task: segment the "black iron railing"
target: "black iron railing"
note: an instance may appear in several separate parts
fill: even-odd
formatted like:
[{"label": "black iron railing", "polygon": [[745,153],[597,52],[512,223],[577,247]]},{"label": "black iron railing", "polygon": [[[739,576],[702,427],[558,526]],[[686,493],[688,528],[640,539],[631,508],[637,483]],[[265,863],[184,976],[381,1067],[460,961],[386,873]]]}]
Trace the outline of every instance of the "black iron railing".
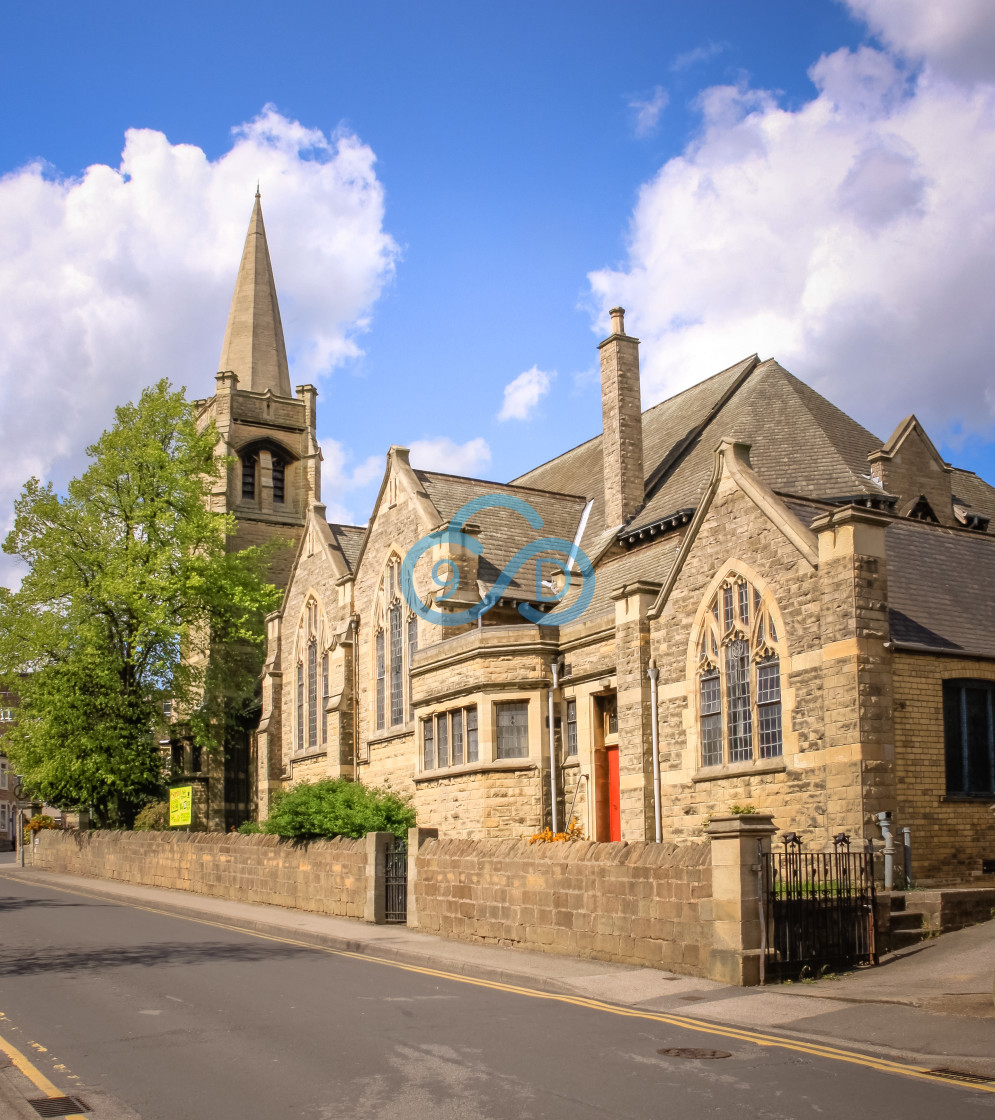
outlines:
[{"label": "black iron railing", "polygon": [[815,977],[837,969],[876,963],[875,934],[875,897],[873,852],[869,841],[866,851],[850,851],[850,838],[843,832],[834,837],[832,852],[803,852],[800,838],[794,833],[788,833],[777,850],[760,853],[759,867],[763,978],[794,979],[807,976]]},{"label": "black iron railing", "polygon": [[405,924],[407,920],[407,844],[401,840],[395,840],[392,846],[387,849],[385,860],[385,923]]}]

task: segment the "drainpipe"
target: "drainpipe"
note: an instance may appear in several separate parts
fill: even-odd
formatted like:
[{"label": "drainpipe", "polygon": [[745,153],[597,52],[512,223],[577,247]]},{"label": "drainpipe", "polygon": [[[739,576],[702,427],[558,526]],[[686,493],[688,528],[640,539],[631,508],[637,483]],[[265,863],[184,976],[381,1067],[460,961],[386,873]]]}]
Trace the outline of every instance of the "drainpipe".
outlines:
[{"label": "drainpipe", "polygon": [[902,828],[903,842],[905,886],[907,890],[911,890],[912,886],[912,857],[911,834],[911,828],[906,826]]},{"label": "drainpipe", "polygon": [[548,717],[550,762],[551,806],[552,831],[555,835],[559,831],[558,826],[557,765],[554,714],[554,694],[558,686],[559,672],[559,661],[555,658],[551,663],[552,685],[548,693]]},{"label": "drainpipe", "polygon": [[890,811],[883,811],[875,815],[884,843],[884,890],[889,891],[893,890],[894,880],[894,853],[893,838],[891,828],[891,819],[892,815]]},{"label": "drainpipe", "polygon": [[652,756],[654,799],[654,811],[655,839],[658,844],[662,841],[661,779],[659,761],[659,745],[657,707],[659,670],[654,659],[651,659],[648,674],[650,682],[651,700],[651,714]]}]

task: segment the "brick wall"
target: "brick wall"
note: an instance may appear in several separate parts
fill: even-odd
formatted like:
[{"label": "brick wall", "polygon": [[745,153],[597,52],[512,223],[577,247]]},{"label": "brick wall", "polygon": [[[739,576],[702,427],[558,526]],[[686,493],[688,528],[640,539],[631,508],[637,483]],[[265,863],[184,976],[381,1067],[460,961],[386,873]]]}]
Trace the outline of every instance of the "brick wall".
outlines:
[{"label": "brick wall", "polygon": [[650,966],[695,975],[708,975],[711,940],[711,865],[709,844],[595,843],[536,845],[510,840],[428,840],[418,850],[414,894],[418,927],[428,932],[470,941]]},{"label": "brick wall", "polygon": [[957,678],[995,680],[995,664],[952,657],[897,653],[893,661],[896,783],[897,787],[896,826],[912,828],[913,874],[918,885],[970,882],[987,883],[995,880],[982,874],[982,859],[995,859],[995,804],[989,800],[947,796],[946,789],[943,707],[943,679]]},{"label": "brick wall", "polygon": [[363,840],[334,839],[298,846],[274,836],[221,834],[50,830],[39,832],[40,842],[33,850],[33,866],[47,870],[115,880],[140,885],[177,889],[229,900],[271,904],[323,914],[363,918],[366,899],[366,848]]}]

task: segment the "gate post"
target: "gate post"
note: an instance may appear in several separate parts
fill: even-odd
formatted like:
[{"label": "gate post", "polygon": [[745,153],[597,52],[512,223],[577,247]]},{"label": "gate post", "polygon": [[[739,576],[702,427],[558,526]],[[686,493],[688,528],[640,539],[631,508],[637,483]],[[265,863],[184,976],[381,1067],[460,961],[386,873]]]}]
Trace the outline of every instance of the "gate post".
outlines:
[{"label": "gate post", "polygon": [[758,814],[713,816],[706,831],[711,841],[713,933],[709,967],[710,978],[734,985],[757,985],[760,979],[761,934],[757,853],[760,840],[764,851],[769,851],[771,838],[776,832],[771,813]]},{"label": "gate post", "polygon": [[388,846],[394,842],[394,834],[390,832],[370,832],[365,836],[366,850],[366,890],[364,912],[364,921],[376,924],[384,924],[386,904],[386,854]]},{"label": "gate post", "polygon": [[416,897],[416,888],[418,877],[417,861],[419,849],[425,841],[438,838],[438,828],[420,827],[416,827],[408,829],[408,849],[407,896],[407,924],[409,928],[416,928],[418,924]]}]

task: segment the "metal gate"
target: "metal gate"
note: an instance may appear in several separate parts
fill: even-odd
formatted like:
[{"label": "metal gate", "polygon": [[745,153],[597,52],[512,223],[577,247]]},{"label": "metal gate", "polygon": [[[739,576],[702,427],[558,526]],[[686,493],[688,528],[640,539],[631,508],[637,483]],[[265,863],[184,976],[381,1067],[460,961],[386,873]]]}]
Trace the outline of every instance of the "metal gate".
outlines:
[{"label": "metal gate", "polygon": [[761,982],[768,977],[793,980],[806,975],[815,977],[830,970],[877,962],[875,943],[875,898],[873,853],[870,841],[866,851],[850,852],[850,838],[842,832],[835,837],[832,852],[808,853],[801,851],[801,839],[794,833],[787,833],[781,850],[759,853],[761,935],[762,933]]},{"label": "metal gate", "polygon": [[385,852],[385,923],[406,924],[407,918],[407,845],[403,840],[395,839],[394,844]]}]

